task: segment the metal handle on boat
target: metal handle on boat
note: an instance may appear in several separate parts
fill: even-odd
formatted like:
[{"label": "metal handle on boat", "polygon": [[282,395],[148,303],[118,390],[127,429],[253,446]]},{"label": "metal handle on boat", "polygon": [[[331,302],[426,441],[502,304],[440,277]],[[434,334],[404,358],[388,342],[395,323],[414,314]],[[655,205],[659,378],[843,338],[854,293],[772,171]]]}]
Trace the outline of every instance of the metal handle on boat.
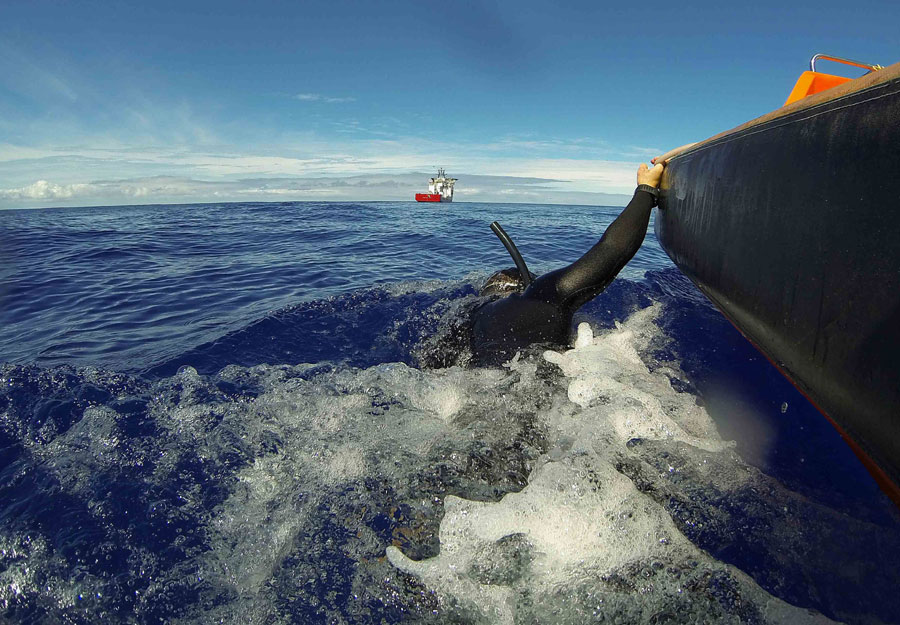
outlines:
[{"label": "metal handle on boat", "polygon": [[883,66],[879,65],[874,65],[863,63],[856,61],[823,54],[815,54],[810,61],[810,70],[814,72],[816,71],[815,66],[816,61],[820,59],[823,60],[827,60],[841,63],[866,69],[870,72],[883,69]]}]

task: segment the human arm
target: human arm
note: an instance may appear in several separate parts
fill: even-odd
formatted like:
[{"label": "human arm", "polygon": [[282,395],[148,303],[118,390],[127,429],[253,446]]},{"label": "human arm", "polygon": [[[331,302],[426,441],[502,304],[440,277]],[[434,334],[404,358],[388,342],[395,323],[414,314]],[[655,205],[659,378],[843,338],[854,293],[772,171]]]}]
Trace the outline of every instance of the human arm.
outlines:
[{"label": "human arm", "polygon": [[[544,275],[537,279],[522,295],[550,302],[554,302],[573,311],[602,292],[640,248],[646,232],[652,207],[656,204],[656,197],[650,192],[638,189],[623,211],[606,230],[601,239],[585,254],[571,265]],[[649,168],[643,164],[638,168],[637,179],[638,184],[658,188],[665,165],[661,163]]]}]

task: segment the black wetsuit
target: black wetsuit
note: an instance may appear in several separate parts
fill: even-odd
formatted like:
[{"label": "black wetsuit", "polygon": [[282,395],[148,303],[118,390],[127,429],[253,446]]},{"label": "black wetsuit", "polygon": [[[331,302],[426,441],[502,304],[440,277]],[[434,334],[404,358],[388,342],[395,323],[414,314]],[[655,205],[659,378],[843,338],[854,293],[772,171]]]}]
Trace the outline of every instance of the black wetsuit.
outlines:
[{"label": "black wetsuit", "polygon": [[602,292],[640,248],[646,233],[652,208],[656,202],[655,197],[647,191],[637,190],[625,209],[607,229],[599,241],[582,257],[570,265],[543,275],[532,282],[525,291],[486,303],[474,312],[472,331],[472,349],[475,362],[482,364],[503,362],[514,355],[516,351],[534,343],[566,344],[569,339],[570,327],[573,315],[579,308]]}]

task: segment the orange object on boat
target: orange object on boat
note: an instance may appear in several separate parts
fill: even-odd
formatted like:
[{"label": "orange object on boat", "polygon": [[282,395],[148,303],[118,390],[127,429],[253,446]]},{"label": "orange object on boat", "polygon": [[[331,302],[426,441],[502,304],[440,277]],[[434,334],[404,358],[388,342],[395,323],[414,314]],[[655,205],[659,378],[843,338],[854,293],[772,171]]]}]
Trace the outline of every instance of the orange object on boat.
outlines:
[{"label": "orange object on boat", "polygon": [[816,54],[810,61],[810,70],[803,73],[799,78],[785,103],[787,105],[813,94],[821,92],[849,81],[851,78],[817,72],[815,70],[815,61],[820,59],[838,62],[872,71],[883,68],[879,65],[872,65],[846,59],[820,54]]},{"label": "orange object on boat", "polygon": [[806,71],[801,74],[789,96],[784,105],[786,105],[811,95],[844,83],[850,81],[850,78],[810,71]]}]

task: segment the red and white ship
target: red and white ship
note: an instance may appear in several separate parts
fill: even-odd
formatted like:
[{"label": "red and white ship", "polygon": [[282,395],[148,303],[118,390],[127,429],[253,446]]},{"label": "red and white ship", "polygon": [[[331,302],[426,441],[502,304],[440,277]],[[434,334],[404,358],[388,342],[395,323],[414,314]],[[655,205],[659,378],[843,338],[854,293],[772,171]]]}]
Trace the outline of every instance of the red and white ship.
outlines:
[{"label": "red and white ship", "polygon": [[444,169],[440,168],[437,176],[430,179],[428,193],[415,193],[415,199],[419,202],[452,202],[454,185],[457,179],[446,177]]}]

